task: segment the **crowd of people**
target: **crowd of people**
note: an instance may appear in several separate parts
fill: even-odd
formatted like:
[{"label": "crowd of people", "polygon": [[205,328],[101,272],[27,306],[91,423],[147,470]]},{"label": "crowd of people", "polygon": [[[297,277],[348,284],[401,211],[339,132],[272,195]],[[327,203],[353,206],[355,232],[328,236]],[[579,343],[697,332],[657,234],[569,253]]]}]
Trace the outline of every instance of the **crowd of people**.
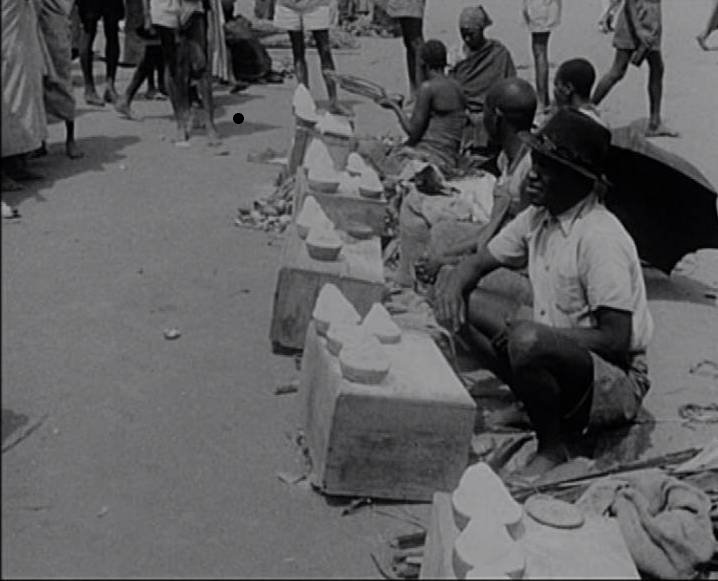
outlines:
[{"label": "crowd of people", "polygon": [[[455,244],[435,236],[415,275],[434,282],[434,306],[438,321],[469,343],[483,363],[510,387],[537,433],[538,451],[522,474],[534,478],[567,458],[566,439],[593,426],[625,422],[635,416],[649,387],[645,354],[653,329],[640,262],[635,244],[618,219],[603,206],[604,172],[612,134],[596,108],[624,75],[629,65],[649,65],[647,137],[678,135],[663,123],[661,112],[664,65],[661,52],[661,0],[606,0],[599,25],[604,32],[614,31],[615,62],[597,82],[596,68],[585,58],[573,58],[558,66],[549,95],[548,46],[550,35],[561,24],[562,0],[522,0],[521,14],[530,35],[535,67],[535,86],[517,76],[511,52],[501,41],[484,36],[493,21],[483,6],[466,7],[457,24],[464,47],[451,53],[441,41],[423,39],[424,0],[383,0],[388,14],[399,22],[406,53],[410,99],[380,98],[378,104],[393,111],[408,138],[386,155],[428,162],[451,177],[467,153],[498,153],[493,207],[488,222]],[[221,142],[214,120],[212,96],[213,76],[243,89],[242,67],[225,36],[225,24],[236,20],[232,0],[77,0],[75,8],[80,27],[79,56],[83,75],[85,103],[96,108],[111,104],[123,116],[132,117],[131,104],[143,83],[148,81],[148,98],[169,98],[177,126],[176,146],[188,147],[196,110],[203,111],[209,145]],[[71,2],[67,0],[2,0],[2,190],[21,188],[20,181],[37,177],[26,167],[30,156],[46,154],[47,118],[58,118],[66,124],[65,154],[73,160],[83,155],[75,140],[75,104],[70,70],[73,56]],[[275,0],[273,24],[289,34],[297,82],[308,85],[304,32],[310,32],[315,40],[332,114],[348,114],[337,95],[329,33],[332,23],[331,0]],[[130,42],[124,47],[138,65],[124,93],[116,91],[116,73],[120,56],[119,25],[123,19]],[[92,52],[100,20],[105,37],[106,84],[101,97],[94,83]],[[718,25],[718,0],[706,28],[697,38],[701,48]],[[271,79],[271,65],[264,64],[249,77]],[[232,27],[237,39],[252,39],[247,30]],[[248,46],[261,61],[261,49],[251,42]],[[13,210],[3,205],[3,216],[13,216]]]}]

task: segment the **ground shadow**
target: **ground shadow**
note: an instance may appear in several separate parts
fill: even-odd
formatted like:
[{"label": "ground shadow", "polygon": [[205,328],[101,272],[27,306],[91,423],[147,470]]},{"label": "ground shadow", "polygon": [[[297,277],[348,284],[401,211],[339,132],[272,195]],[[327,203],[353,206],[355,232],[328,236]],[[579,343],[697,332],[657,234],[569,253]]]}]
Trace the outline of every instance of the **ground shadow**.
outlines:
[{"label": "ground shadow", "polygon": [[77,174],[92,171],[100,171],[109,164],[118,163],[127,157],[120,152],[140,140],[139,136],[126,135],[117,137],[97,136],[78,138],[77,142],[79,147],[85,154],[83,158],[71,160],[64,155],[64,144],[52,144],[49,148],[49,154],[45,157],[29,160],[29,169],[43,176],[44,179],[21,183],[24,187],[21,191],[3,192],[3,199],[12,206],[19,206],[25,199],[33,198],[39,201],[47,201],[42,192],[50,189],[55,182]]},{"label": "ground shadow", "polygon": [[2,443],[17,430],[21,428],[27,424],[29,420],[28,416],[22,414],[18,414],[8,409],[2,408],[1,413],[1,422],[0,422],[2,434]]},{"label": "ground shadow", "polygon": [[703,304],[711,306],[715,304],[714,289],[699,281],[677,274],[669,276],[654,268],[643,268],[648,300],[657,300]]},{"label": "ground shadow", "polygon": [[280,128],[282,126],[263,123],[257,123],[246,121],[240,124],[236,124],[233,120],[228,120],[217,123],[217,128],[220,134],[223,138],[226,137],[248,135],[256,133]]}]

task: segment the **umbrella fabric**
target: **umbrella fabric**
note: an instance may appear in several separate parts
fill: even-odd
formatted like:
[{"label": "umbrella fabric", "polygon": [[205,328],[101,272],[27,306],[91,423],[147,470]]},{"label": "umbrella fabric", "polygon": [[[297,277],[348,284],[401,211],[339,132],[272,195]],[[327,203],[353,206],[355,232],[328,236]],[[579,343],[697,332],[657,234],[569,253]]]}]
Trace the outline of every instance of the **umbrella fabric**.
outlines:
[{"label": "umbrella fabric", "polygon": [[614,130],[606,174],[611,184],[606,196],[606,205],[622,222],[635,241],[640,258],[668,274],[682,257],[701,248],[718,248],[718,218],[716,190],[699,170],[683,158],[651,144],[630,127]]}]

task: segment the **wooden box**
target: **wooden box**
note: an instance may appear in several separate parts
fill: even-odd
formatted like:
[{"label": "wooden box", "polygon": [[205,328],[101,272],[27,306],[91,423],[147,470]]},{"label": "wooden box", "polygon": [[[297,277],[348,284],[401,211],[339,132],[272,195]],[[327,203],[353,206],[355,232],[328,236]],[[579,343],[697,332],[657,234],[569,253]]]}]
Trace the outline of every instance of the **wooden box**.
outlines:
[{"label": "wooden box", "polygon": [[[522,579],[641,579],[627,548],[618,523],[615,519],[601,518],[588,518],[582,527],[575,529],[559,529],[542,525],[524,513],[523,523],[524,534],[518,540],[523,546],[526,556],[526,567]],[[454,544],[459,532],[455,524],[450,493],[435,493],[433,502],[430,522],[419,579],[456,579],[452,562]]]},{"label": "wooden box", "polygon": [[380,385],[362,385],[346,381],[341,374],[338,359],[327,351],[325,339],[318,336],[312,323],[308,329],[302,365],[300,392],[304,398],[304,431],[313,466],[312,481],[327,494],[421,501],[431,500],[434,491],[455,489],[466,466],[476,410],[475,404],[430,337],[420,332],[404,331],[401,342],[395,345],[385,345],[393,364],[387,377]]},{"label": "wooden box", "polygon": [[382,236],[385,232],[387,209],[387,203],[385,199],[371,199],[360,196],[357,191],[351,191],[341,188],[337,193],[329,194],[313,191],[308,184],[305,168],[299,168],[296,174],[296,181],[294,205],[295,211],[295,219],[301,209],[305,197],[309,194],[313,195],[324,211],[338,229],[345,230],[352,223],[359,223],[371,227],[375,235]]},{"label": "wooden box", "polygon": [[385,291],[380,241],[377,237],[359,241],[347,235],[342,235],[346,242],[341,252],[339,260],[330,262],[315,260],[309,256],[304,241],[297,235],[296,228],[293,224],[287,229],[275,291],[270,336],[274,349],[282,348],[290,350],[302,349],[316,299],[323,285],[329,282],[334,283],[355,306],[360,315],[364,316],[375,302],[381,302]]}]

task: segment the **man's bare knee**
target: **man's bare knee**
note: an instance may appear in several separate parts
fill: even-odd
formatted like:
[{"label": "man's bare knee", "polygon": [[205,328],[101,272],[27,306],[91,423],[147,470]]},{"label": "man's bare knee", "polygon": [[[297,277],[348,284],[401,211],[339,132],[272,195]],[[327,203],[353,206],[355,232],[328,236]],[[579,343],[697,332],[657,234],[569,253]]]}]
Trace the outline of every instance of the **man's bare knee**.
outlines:
[{"label": "man's bare knee", "polygon": [[508,335],[508,352],[512,367],[524,366],[536,362],[543,354],[543,348],[539,326],[533,322],[527,321],[522,321],[512,325]]}]

